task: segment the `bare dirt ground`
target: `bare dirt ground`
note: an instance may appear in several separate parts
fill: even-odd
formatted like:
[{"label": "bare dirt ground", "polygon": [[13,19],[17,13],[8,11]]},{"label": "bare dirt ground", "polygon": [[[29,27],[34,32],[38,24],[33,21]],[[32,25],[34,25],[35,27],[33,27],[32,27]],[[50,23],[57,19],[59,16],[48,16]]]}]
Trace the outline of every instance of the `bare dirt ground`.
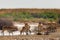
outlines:
[{"label": "bare dirt ground", "polygon": [[23,36],[22,35],[18,36],[2,36],[1,35],[0,40],[47,40],[52,39],[52,38],[56,40],[60,38],[60,37],[59,37],[55,35],[56,36],[50,35],[29,35],[25,36],[27,35]]}]

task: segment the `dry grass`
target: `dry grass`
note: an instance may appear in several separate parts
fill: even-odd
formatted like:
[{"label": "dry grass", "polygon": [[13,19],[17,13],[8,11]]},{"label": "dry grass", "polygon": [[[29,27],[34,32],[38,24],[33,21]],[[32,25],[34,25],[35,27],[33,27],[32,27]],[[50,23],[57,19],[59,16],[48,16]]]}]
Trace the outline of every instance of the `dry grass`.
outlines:
[{"label": "dry grass", "polygon": [[60,38],[60,37],[59,37],[55,35],[56,36],[52,35],[24,35],[26,36],[21,35],[19,36],[0,36],[0,40],[27,40],[25,39],[30,40],[38,40],[36,39],[41,40],[43,39],[44,40],[52,38],[55,39],[56,38]]},{"label": "dry grass", "polygon": [[18,8],[20,9],[0,9],[0,14],[4,13],[2,14],[7,13],[18,12],[26,12],[37,13],[49,11],[54,12],[60,13],[60,9],[34,9],[24,8],[26,9],[22,8]]}]

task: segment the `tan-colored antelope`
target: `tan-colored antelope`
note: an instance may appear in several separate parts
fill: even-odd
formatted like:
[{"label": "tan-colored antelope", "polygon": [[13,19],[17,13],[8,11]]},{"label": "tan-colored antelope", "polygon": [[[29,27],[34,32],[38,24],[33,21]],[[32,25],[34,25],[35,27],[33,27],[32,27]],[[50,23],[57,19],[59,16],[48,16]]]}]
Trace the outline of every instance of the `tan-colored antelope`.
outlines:
[{"label": "tan-colored antelope", "polygon": [[0,31],[1,29],[4,36],[4,32],[6,29],[9,33],[13,33],[11,32],[18,30],[17,27],[13,26],[13,25],[12,21],[5,19],[0,19]]},{"label": "tan-colored antelope", "polygon": [[10,33],[12,33],[12,36],[14,31],[18,31],[18,28],[14,26],[9,26],[11,27],[5,26],[3,26],[2,32],[4,36],[4,31],[8,31],[10,36]]},{"label": "tan-colored antelope", "polygon": [[21,34],[25,32],[26,34],[27,36],[29,31],[30,33],[31,31],[30,32],[30,27],[27,22],[26,24],[25,22],[25,25],[20,32]]},{"label": "tan-colored antelope", "polygon": [[48,34],[47,28],[48,26],[46,24],[39,22],[38,29],[38,35],[45,34],[43,35]]},{"label": "tan-colored antelope", "polygon": [[49,27],[46,29],[50,32],[56,32],[57,26],[57,24],[55,23],[48,23]]}]

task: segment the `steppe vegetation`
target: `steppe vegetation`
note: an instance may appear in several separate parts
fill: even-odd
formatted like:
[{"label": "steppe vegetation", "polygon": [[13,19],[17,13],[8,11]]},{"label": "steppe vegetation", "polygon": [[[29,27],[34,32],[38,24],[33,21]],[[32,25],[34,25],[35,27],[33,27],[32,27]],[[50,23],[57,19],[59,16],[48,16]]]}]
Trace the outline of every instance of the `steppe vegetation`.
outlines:
[{"label": "steppe vegetation", "polygon": [[39,13],[35,13],[23,12],[14,12],[10,13],[0,14],[0,18],[11,18],[15,21],[25,20],[29,21],[27,20],[31,20],[36,21],[32,19],[37,19],[38,22],[38,19],[42,19],[50,21],[55,21],[59,19],[60,18],[60,14],[52,12],[45,12]]},{"label": "steppe vegetation", "polygon": [[[0,18],[7,18],[13,20],[13,21],[21,21],[22,20],[22,21],[32,21],[35,22],[35,21],[40,21],[41,20],[41,21],[49,21],[51,22],[54,21],[57,22],[59,20],[60,23],[60,14],[53,12],[30,13],[30,12],[12,12],[12,13],[4,13],[4,14],[0,14]],[[1,39],[0,40],[3,40],[6,39],[6,40],[20,40],[21,39],[21,40],[25,40],[26,37],[26,40],[29,40],[30,37],[30,40],[35,40],[35,39],[37,40],[37,39],[40,40],[39,38],[42,38],[42,40],[54,40],[54,39],[49,39],[54,37],[54,38],[57,38],[57,37],[60,38],[60,35],[59,34],[54,34],[52,33],[52,35],[37,35],[35,36],[35,35],[27,35],[25,36],[23,35],[23,36],[19,35],[19,36],[2,36],[0,37]],[[59,33],[60,32],[60,30],[54,33]],[[56,37],[56,36],[58,36]],[[49,37],[47,38],[47,37]],[[36,38],[38,38],[36,39]],[[60,25],[59,25],[60,26]],[[52,26],[51,26],[52,27]],[[60,28],[59,28],[60,29]],[[50,36],[50,37],[49,36]]]}]

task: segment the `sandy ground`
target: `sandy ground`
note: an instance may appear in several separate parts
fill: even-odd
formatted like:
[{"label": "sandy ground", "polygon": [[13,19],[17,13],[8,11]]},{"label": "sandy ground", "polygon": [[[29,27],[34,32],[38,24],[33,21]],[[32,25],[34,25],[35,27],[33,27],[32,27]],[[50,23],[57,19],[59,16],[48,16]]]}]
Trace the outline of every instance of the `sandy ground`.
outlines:
[{"label": "sandy ground", "polygon": [[18,35],[20,36],[0,36],[0,40],[52,40],[50,39],[59,40],[60,38],[60,37],[55,36],[51,35],[24,35],[26,36],[22,35]]}]

